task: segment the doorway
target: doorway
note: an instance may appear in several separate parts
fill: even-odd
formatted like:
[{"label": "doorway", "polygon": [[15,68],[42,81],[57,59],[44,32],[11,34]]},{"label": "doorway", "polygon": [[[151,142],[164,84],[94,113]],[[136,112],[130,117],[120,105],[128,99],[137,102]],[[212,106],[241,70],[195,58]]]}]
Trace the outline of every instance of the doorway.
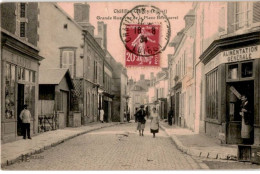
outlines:
[{"label": "doorway", "polygon": [[24,84],[19,84],[18,82],[18,88],[17,103],[17,134],[18,136],[22,136],[22,120],[20,118],[20,114],[23,109],[24,103]]},{"label": "doorway", "polygon": [[104,122],[108,122],[108,101],[104,101],[104,109],[103,107],[104,113]]},{"label": "doorway", "polygon": [[180,112],[179,114],[180,106],[179,108],[180,104],[180,92],[177,92],[176,95],[176,99],[175,103],[176,101],[175,114],[175,121],[176,119],[175,123],[179,126],[180,126],[180,120],[179,116]]},{"label": "doorway", "polygon": [[[243,81],[231,82],[227,83],[227,101],[227,132],[227,143],[230,144],[253,144],[254,138],[253,126],[254,122],[254,82],[255,81],[252,80],[248,81]],[[241,106],[241,101],[235,94],[234,90],[232,90],[232,88],[236,90],[239,94],[244,95],[247,97],[248,101],[248,109],[250,112],[251,117],[250,115],[252,129],[250,137],[250,139],[242,139],[241,137],[242,119],[240,114]]]},{"label": "doorway", "polygon": [[61,89],[61,93],[62,99],[61,97],[62,101],[62,110],[64,114],[64,127],[68,127],[68,121],[69,121],[68,116],[69,112],[68,114],[69,108],[68,102],[69,103],[68,99],[69,101],[68,96],[68,92],[66,91],[62,91]]}]

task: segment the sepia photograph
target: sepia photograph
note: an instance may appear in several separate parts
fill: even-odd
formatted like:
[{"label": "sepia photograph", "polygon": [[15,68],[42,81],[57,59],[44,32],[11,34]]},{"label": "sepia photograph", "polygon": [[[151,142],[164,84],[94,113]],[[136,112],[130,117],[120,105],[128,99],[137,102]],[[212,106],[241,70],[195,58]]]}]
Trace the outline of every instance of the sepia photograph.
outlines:
[{"label": "sepia photograph", "polygon": [[0,29],[1,33],[0,70],[1,158],[1,171],[8,171],[165,171],[207,171],[238,170],[260,172],[260,1],[126,1],[45,1],[15,1],[1,0],[0,5]]}]

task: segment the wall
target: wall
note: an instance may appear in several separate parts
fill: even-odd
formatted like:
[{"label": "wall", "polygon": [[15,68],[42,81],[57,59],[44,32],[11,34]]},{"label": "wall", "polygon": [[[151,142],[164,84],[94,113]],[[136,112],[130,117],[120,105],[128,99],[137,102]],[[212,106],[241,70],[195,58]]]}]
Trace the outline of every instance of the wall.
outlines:
[{"label": "wall", "polygon": [[[81,27],[69,18],[66,13],[61,10],[55,3],[45,2],[39,2],[39,27],[38,31],[39,35],[39,40],[38,45],[40,49],[40,53],[39,54],[45,58],[41,63],[40,69],[51,68],[60,68],[60,60],[61,56],[60,49],[62,47],[76,47],[76,77],[83,77],[83,59],[79,56],[84,53],[82,47],[81,49],[81,44],[83,44],[83,40],[82,31]],[[66,23],[67,25],[67,29],[63,28]]]}]

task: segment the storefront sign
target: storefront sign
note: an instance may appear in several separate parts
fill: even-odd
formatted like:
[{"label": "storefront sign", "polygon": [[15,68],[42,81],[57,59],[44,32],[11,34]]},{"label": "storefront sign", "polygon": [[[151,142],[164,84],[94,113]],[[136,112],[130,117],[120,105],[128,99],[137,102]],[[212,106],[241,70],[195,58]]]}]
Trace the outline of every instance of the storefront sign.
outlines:
[{"label": "storefront sign", "polygon": [[247,47],[236,49],[225,51],[222,53],[223,57],[225,57],[227,60],[227,62],[236,62],[240,61],[249,60],[254,58],[258,58],[257,57],[254,53],[258,53],[257,54],[259,58],[260,53],[259,55],[258,49],[259,50],[258,46],[249,46],[251,47]]},{"label": "storefront sign", "polygon": [[32,61],[32,60],[29,59],[19,55],[13,53],[6,50],[3,50],[3,60],[5,60],[9,62],[20,66],[28,69],[37,70],[37,63]]},{"label": "storefront sign", "polygon": [[253,46],[240,48],[224,51],[218,54],[205,65],[205,73],[209,72],[210,71],[220,65],[220,64],[234,62],[238,62],[247,60],[256,59],[260,58],[260,45],[255,45],[257,46]]}]

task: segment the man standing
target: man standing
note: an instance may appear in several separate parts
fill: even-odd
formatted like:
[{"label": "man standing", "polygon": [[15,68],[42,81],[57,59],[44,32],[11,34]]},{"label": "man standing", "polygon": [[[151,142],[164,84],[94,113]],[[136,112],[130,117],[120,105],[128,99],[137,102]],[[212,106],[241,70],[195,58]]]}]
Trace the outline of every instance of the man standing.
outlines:
[{"label": "man standing", "polygon": [[250,103],[248,101],[247,97],[244,95],[242,95],[241,98],[241,109],[240,114],[242,117],[241,134],[241,138],[245,139],[244,140],[244,142],[250,141],[250,139],[252,136],[252,115],[253,115],[251,110]]},{"label": "man standing", "polygon": [[20,118],[22,121],[22,129],[23,139],[26,139],[26,133],[29,140],[30,138],[31,140],[30,133],[30,126],[31,114],[29,110],[26,108],[29,106],[25,105],[24,104],[24,109],[22,110],[20,114]]}]

